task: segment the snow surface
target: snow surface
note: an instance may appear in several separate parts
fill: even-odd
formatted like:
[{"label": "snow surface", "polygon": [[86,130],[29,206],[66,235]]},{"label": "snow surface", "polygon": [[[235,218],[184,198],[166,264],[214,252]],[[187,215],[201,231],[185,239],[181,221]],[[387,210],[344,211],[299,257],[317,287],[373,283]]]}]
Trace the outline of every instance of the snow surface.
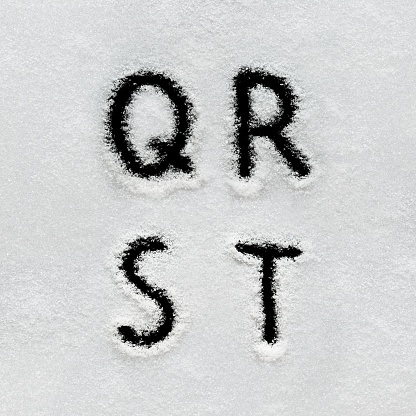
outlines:
[{"label": "snow surface", "polygon": [[[415,232],[416,116],[414,2],[402,0],[338,1],[200,1],[159,0],[141,1],[3,1],[0,13],[1,180],[0,299],[0,415],[253,415],[318,415],[413,416],[416,412],[416,243]],[[138,70],[151,68],[168,73],[184,88],[196,110],[192,153],[197,173],[193,181],[132,184],[120,179],[104,143],[106,104],[115,81]],[[260,160],[254,177],[247,183],[236,178],[231,144],[234,129],[232,78],[241,66],[261,67],[288,77],[300,100],[296,123],[291,126],[290,136],[309,158],[314,172],[309,179],[295,180],[266,140],[256,140]],[[180,325],[162,354],[131,354],[115,342],[115,326],[122,321],[141,325],[154,318],[154,310],[141,308],[140,299],[120,290],[114,275],[115,255],[130,236],[162,233],[172,242],[171,251],[144,260],[144,273],[170,294],[179,309]],[[279,269],[283,340],[272,352],[260,342],[258,261],[239,258],[232,245],[250,237],[278,242],[298,241],[305,254]],[[151,95],[137,98],[137,109],[150,101],[149,121],[131,116],[139,149],[146,134],[167,134],[166,104]]]}]

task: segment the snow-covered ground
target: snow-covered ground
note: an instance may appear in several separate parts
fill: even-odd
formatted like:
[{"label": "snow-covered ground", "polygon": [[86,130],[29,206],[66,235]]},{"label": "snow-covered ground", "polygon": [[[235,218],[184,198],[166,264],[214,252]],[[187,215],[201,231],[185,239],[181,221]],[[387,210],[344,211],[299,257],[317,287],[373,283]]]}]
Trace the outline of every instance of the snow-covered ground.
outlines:
[{"label": "snow-covered ground", "polygon": [[[142,1],[3,1],[1,6],[0,45],[0,136],[0,265],[0,413],[6,415],[155,415],[410,416],[416,414],[416,221],[415,206],[416,167],[415,4],[407,0],[335,1],[201,1],[160,0]],[[195,116],[192,136],[185,150],[196,168],[193,177],[174,175],[154,181],[127,176],[105,142],[109,99],[118,80],[143,69],[168,74],[187,94]],[[255,139],[258,163],[250,181],[238,179],[233,145],[235,128],[233,79],[241,67],[261,68],[288,80],[299,101],[295,119],[286,132],[309,159],[312,169],[306,179],[296,179],[266,138]],[[154,302],[133,291],[118,267],[127,243],[137,237],[162,235],[169,250],[143,256],[139,269],[148,282],[166,291],[176,308],[175,328],[167,339],[150,348],[134,348],[121,341],[116,328],[122,324],[151,329],[160,314]],[[297,245],[304,253],[295,260],[279,259],[277,265],[280,340],[272,346],[261,340],[260,260],[236,251],[238,241],[260,241]],[[148,87],[135,97],[130,109],[131,140],[147,162],[156,156],[144,148],[150,136],[168,137],[174,125],[167,97]],[[253,92],[253,106],[262,123],[278,111],[274,95],[260,89]]]}]

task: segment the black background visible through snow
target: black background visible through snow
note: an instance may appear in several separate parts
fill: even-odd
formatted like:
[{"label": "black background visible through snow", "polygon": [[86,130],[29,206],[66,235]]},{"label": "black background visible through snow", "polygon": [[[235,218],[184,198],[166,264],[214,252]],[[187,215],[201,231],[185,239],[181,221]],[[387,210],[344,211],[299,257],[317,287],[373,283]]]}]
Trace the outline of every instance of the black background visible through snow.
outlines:
[{"label": "black background visible through snow", "polygon": [[[300,178],[308,176],[311,170],[308,160],[284,133],[284,129],[293,121],[297,106],[297,99],[290,85],[285,78],[276,76],[265,71],[246,68],[242,68],[234,78],[235,100],[236,128],[234,147],[237,155],[238,173],[241,178],[250,178],[255,165],[256,159],[253,142],[253,136],[261,136],[269,138],[289,168]],[[281,102],[281,112],[270,122],[262,124],[252,122],[255,118],[253,113],[250,92],[259,85],[272,91]]]},{"label": "black background visible through snow", "polygon": [[263,332],[263,338],[267,343],[272,344],[276,343],[279,338],[278,312],[275,301],[276,293],[276,287],[278,283],[274,277],[276,267],[275,260],[280,258],[287,257],[293,259],[302,254],[301,250],[293,246],[289,246],[285,247],[280,245],[269,243],[265,243],[261,244],[257,243],[246,243],[238,242],[235,247],[239,252],[260,258],[262,262],[260,270],[261,274],[261,289],[262,309],[264,317]]},{"label": "black background visible through snow", "polygon": [[154,301],[160,309],[161,316],[156,329],[144,331],[139,334],[133,327],[127,326],[121,326],[117,329],[121,337],[122,341],[137,346],[148,348],[157,343],[164,340],[171,332],[175,323],[176,315],[173,304],[165,290],[151,285],[146,281],[145,277],[139,275],[139,263],[146,252],[159,251],[168,250],[166,244],[157,236],[151,237],[140,237],[133,241],[128,243],[127,247],[121,255],[121,262],[119,269],[130,284],[134,285],[137,290]]},{"label": "black background visible through snow", "polygon": [[[193,106],[180,86],[164,74],[151,72],[139,71],[120,80],[114,90],[109,100],[110,104],[106,122],[107,132],[106,141],[110,148],[119,158],[123,166],[128,173],[134,176],[147,179],[158,178],[169,172],[182,172],[186,174],[191,174],[194,168],[190,158],[182,153],[191,135],[193,118]],[[166,142],[156,138],[151,139],[147,146],[157,152],[158,160],[153,163],[145,164],[137,153],[129,139],[129,125],[128,121],[129,109],[135,94],[145,86],[151,86],[157,88],[169,98],[172,107],[175,126],[171,139]]]}]

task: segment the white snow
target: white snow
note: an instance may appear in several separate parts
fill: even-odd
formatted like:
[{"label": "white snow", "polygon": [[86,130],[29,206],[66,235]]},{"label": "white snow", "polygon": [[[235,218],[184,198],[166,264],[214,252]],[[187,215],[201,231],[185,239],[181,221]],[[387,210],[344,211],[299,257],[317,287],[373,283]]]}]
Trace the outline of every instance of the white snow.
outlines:
[{"label": "white snow", "polygon": [[[403,0],[357,1],[179,1],[45,0],[20,2],[4,0],[1,7],[0,44],[1,101],[0,194],[0,313],[1,319],[0,362],[0,415],[155,415],[410,416],[416,414],[415,199],[416,174],[415,61],[415,3]],[[196,118],[191,148],[186,150],[194,160],[197,174],[192,181],[178,177],[154,183],[127,177],[104,145],[105,109],[114,81],[146,67],[169,73],[188,95],[195,108]],[[296,123],[290,125],[290,136],[310,159],[314,171],[309,179],[296,180],[265,139],[256,140],[260,161],[250,182],[236,180],[231,143],[234,125],[232,79],[242,66],[263,67],[288,77],[300,100]],[[179,324],[166,343],[145,354],[120,344],[114,334],[118,324],[151,325],[158,317],[154,305],[121,290],[114,276],[115,255],[129,237],[160,232],[172,242],[171,251],[145,258],[143,273],[168,292],[178,307]],[[259,328],[259,262],[236,255],[233,243],[248,238],[300,243],[304,255],[279,267],[282,341],[271,347],[261,343]],[[169,133],[169,109],[161,96],[147,92],[136,100],[131,113],[135,144],[142,151],[147,136]],[[265,96],[257,111],[275,112]]]}]

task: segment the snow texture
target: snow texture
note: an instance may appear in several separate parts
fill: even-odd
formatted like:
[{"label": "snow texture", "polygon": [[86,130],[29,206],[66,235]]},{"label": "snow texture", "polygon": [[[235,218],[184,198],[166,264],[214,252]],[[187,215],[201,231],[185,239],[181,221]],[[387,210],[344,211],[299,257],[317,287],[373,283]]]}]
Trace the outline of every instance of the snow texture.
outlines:
[{"label": "snow texture", "polygon": [[[415,3],[407,0],[334,1],[322,0],[199,1],[30,0],[21,2],[5,0],[1,4],[0,47],[1,144],[0,155],[0,217],[1,415],[113,415],[348,416],[412,416],[416,414],[416,256],[416,179]],[[154,181],[128,174],[106,142],[109,100],[118,81],[142,70],[168,75],[185,92],[194,113],[191,136],[181,154],[189,157],[195,170],[190,174],[172,170]],[[267,137],[254,137],[253,144],[257,159],[251,178],[239,179],[236,168],[236,119],[234,79],[242,68],[259,68],[287,80],[297,98],[294,121],[284,131],[312,166],[309,176],[296,177]],[[140,270],[150,283],[166,291],[176,308],[177,320],[169,337],[148,349],[133,348],[117,336],[118,326],[153,329],[162,315],[156,304],[129,286],[117,272],[117,258],[132,238],[161,235],[170,249],[143,256]],[[272,345],[262,341],[259,260],[237,252],[235,243],[254,240],[298,245],[303,254],[294,260],[277,260],[279,284],[275,299],[278,305],[281,340]],[[154,137],[168,144],[175,129],[174,109],[164,93],[148,85],[134,95],[125,114],[132,145],[148,164],[158,157],[148,145]],[[255,123],[264,124],[282,115],[282,102],[260,87],[251,92]]]}]

